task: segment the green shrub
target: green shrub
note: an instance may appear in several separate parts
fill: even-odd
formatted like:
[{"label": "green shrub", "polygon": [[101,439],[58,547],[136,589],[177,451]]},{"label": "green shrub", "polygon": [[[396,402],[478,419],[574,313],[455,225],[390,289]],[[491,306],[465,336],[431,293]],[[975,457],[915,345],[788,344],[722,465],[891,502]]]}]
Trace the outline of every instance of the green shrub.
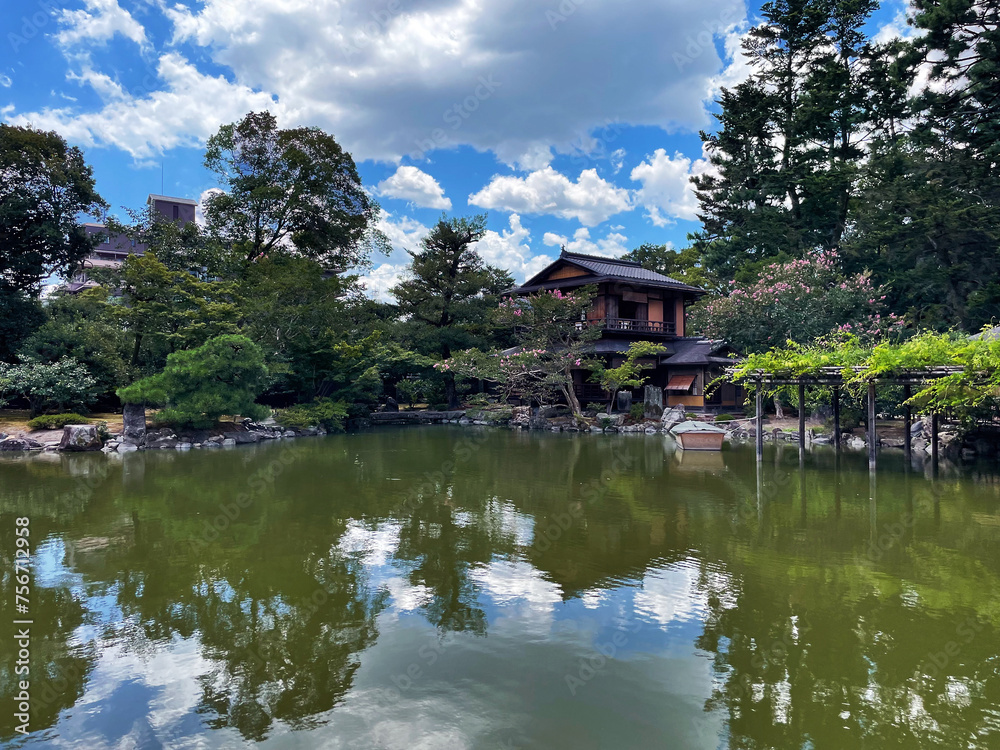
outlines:
[{"label": "green shrub", "polygon": [[113,437],[112,433],[110,432],[107,420],[101,420],[96,423],[98,437],[104,442],[106,442]]},{"label": "green shrub", "polygon": [[159,423],[205,428],[212,427],[223,414],[261,419],[269,415],[268,408],[254,402],[267,385],[268,373],[260,347],[243,335],[222,335],[210,339],[195,349],[178,351],[168,355],[166,367],[161,373],[145,378],[117,391],[124,403],[167,405],[154,418]]},{"label": "green shrub", "polygon": [[466,399],[466,403],[471,406],[483,407],[488,406],[490,402],[486,394],[478,393],[470,396]]},{"label": "green shrub", "polygon": [[605,411],[606,407],[605,405],[594,402],[585,404],[584,411],[594,412],[596,413]]},{"label": "green shrub", "polygon": [[693,420],[697,419],[699,415],[693,412],[689,412],[685,414],[685,418],[689,420]]},{"label": "green shrub", "polygon": [[450,406],[445,402],[437,403],[433,405],[432,409],[435,411],[448,411]]},{"label": "green shrub", "polygon": [[0,406],[4,405],[10,396],[19,396],[28,400],[32,416],[46,409],[65,410],[75,408],[84,408],[95,400],[98,392],[96,381],[85,366],[73,358],[65,357],[56,362],[48,363],[29,361],[19,364],[0,363]]},{"label": "green shrub", "polygon": [[629,413],[630,418],[636,421],[641,421],[644,417],[644,403],[634,403],[631,407]]},{"label": "green shrub", "polygon": [[715,421],[720,422],[726,422],[734,420],[734,415],[726,413],[722,413],[715,416]]},{"label": "green shrub", "polygon": [[303,428],[321,426],[329,432],[344,432],[344,420],[348,417],[348,405],[342,401],[336,401],[327,398],[317,400],[309,404],[300,404],[278,412],[276,421],[283,426]]},{"label": "green shrub", "polygon": [[602,429],[606,429],[608,427],[612,425],[613,421],[612,419],[606,416],[600,416],[598,419],[598,424]]},{"label": "green shrub", "polygon": [[30,430],[50,430],[59,429],[71,424],[89,424],[90,420],[88,418],[76,413],[65,413],[61,414],[53,414],[37,416],[26,423]]}]

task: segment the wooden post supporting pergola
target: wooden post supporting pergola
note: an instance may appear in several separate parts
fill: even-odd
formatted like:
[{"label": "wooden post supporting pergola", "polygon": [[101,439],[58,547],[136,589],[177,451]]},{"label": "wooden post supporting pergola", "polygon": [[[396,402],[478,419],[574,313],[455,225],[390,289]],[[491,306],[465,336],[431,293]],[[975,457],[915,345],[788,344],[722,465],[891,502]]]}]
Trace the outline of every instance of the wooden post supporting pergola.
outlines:
[{"label": "wooden post supporting pergola", "polygon": [[755,429],[756,459],[758,463],[762,462],[763,454],[763,383],[758,379],[756,386],[756,404]]},{"label": "wooden post supporting pergola", "polygon": [[840,402],[840,390],[839,386],[833,386],[832,390],[834,429],[834,442],[835,448],[839,453],[841,446],[841,425]]},{"label": "wooden post supporting pergola", "polygon": [[800,382],[798,386],[799,414],[799,444],[800,450],[804,450],[805,446],[805,427],[806,423],[805,414],[805,384]]},{"label": "wooden post supporting pergola", "polygon": [[936,412],[931,414],[931,428],[932,462],[933,470],[936,474],[938,465],[938,457],[939,451],[938,446],[939,416]]},{"label": "wooden post supporting pergola", "polygon": [[[912,456],[911,442],[912,414],[909,404],[904,404],[904,454],[907,466],[910,464]],[[910,384],[904,384],[904,401],[908,401],[911,397],[912,393]]]},{"label": "wooden post supporting pergola", "polygon": [[[803,455],[805,443],[805,415],[804,408],[805,390],[807,386],[827,386],[832,388],[834,431],[833,443],[839,453],[841,446],[841,423],[840,396],[841,388],[844,384],[844,367],[822,367],[809,374],[797,375],[784,375],[758,371],[743,375],[739,380],[745,382],[752,381],[756,388],[755,398],[756,402],[755,435],[757,461],[762,462],[763,452],[764,386],[797,386],[799,395],[799,438],[800,456]],[[911,369],[881,377],[872,377],[867,380],[868,442],[869,469],[875,471],[878,451],[876,383],[903,385],[906,400],[912,396],[911,385],[922,383],[963,371],[961,367],[939,366]],[[939,415],[932,414],[931,457],[936,472],[939,455],[938,444]],[[911,456],[910,433],[913,416],[910,408],[906,405],[904,415],[904,451],[908,462]],[[857,373],[864,372],[863,368],[858,367],[853,369]],[[729,373],[733,375],[736,368],[729,368]]]},{"label": "wooden post supporting pergola", "polygon": [[876,418],[877,414],[876,405],[876,397],[875,384],[874,380],[868,380],[868,444],[869,466],[872,470],[876,468],[877,446],[877,439]]}]

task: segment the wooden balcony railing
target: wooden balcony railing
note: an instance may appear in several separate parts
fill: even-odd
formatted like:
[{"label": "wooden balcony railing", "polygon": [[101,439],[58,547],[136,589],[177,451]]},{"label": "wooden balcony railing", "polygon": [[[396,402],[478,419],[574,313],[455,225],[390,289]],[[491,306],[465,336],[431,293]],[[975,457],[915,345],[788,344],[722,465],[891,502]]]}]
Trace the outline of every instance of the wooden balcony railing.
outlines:
[{"label": "wooden balcony railing", "polygon": [[[656,321],[615,318],[605,318],[587,321],[591,325],[596,325],[608,330],[649,334],[671,335],[676,333],[675,323],[668,321]],[[584,325],[582,322],[577,324],[578,329]]]}]

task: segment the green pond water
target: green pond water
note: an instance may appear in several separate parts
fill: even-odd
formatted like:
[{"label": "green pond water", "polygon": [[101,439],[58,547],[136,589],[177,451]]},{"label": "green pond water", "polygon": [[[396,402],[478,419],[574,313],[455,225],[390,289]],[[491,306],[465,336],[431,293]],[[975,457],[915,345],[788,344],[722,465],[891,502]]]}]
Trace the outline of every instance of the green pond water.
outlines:
[{"label": "green pond water", "polygon": [[[0,553],[4,561],[0,627],[0,744],[11,747],[112,748],[1000,748],[1000,479],[990,467],[943,468],[938,477],[887,452],[871,482],[865,455],[818,450],[800,459],[796,447],[769,446],[760,473],[749,445],[714,454],[679,454],[664,436],[571,435],[441,426],[400,428],[210,451],[0,458]],[[30,735],[17,734],[15,621],[30,616]],[[14,567],[18,518],[29,518],[32,565],[28,615],[16,613]]]}]

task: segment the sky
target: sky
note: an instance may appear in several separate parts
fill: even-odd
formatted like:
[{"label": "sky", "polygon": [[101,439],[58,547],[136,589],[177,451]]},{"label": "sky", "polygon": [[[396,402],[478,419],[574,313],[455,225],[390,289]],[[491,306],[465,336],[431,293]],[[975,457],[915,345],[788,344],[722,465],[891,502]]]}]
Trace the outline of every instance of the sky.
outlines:
[{"label": "sky", "polygon": [[[117,216],[142,206],[150,192],[199,199],[218,184],[202,163],[204,141],[222,125],[264,108],[276,113],[281,127],[317,126],[332,134],[355,158],[364,184],[383,207],[380,227],[393,244],[391,255],[376,255],[362,275],[370,294],[382,298],[405,271],[408,255],[442,215],[488,214],[488,231],[476,248],[487,262],[507,269],[520,282],[556,258],[560,248],[614,257],[647,242],[682,248],[699,225],[689,178],[710,169],[698,133],[713,126],[712,110],[720,87],[737,84],[749,71],[740,51],[740,37],[760,18],[757,0],[578,0],[158,0],[5,0],[0,32],[0,120],[56,131],[85,150],[100,192]],[[890,0],[873,16],[873,32],[894,36],[905,24],[905,6]]]}]

